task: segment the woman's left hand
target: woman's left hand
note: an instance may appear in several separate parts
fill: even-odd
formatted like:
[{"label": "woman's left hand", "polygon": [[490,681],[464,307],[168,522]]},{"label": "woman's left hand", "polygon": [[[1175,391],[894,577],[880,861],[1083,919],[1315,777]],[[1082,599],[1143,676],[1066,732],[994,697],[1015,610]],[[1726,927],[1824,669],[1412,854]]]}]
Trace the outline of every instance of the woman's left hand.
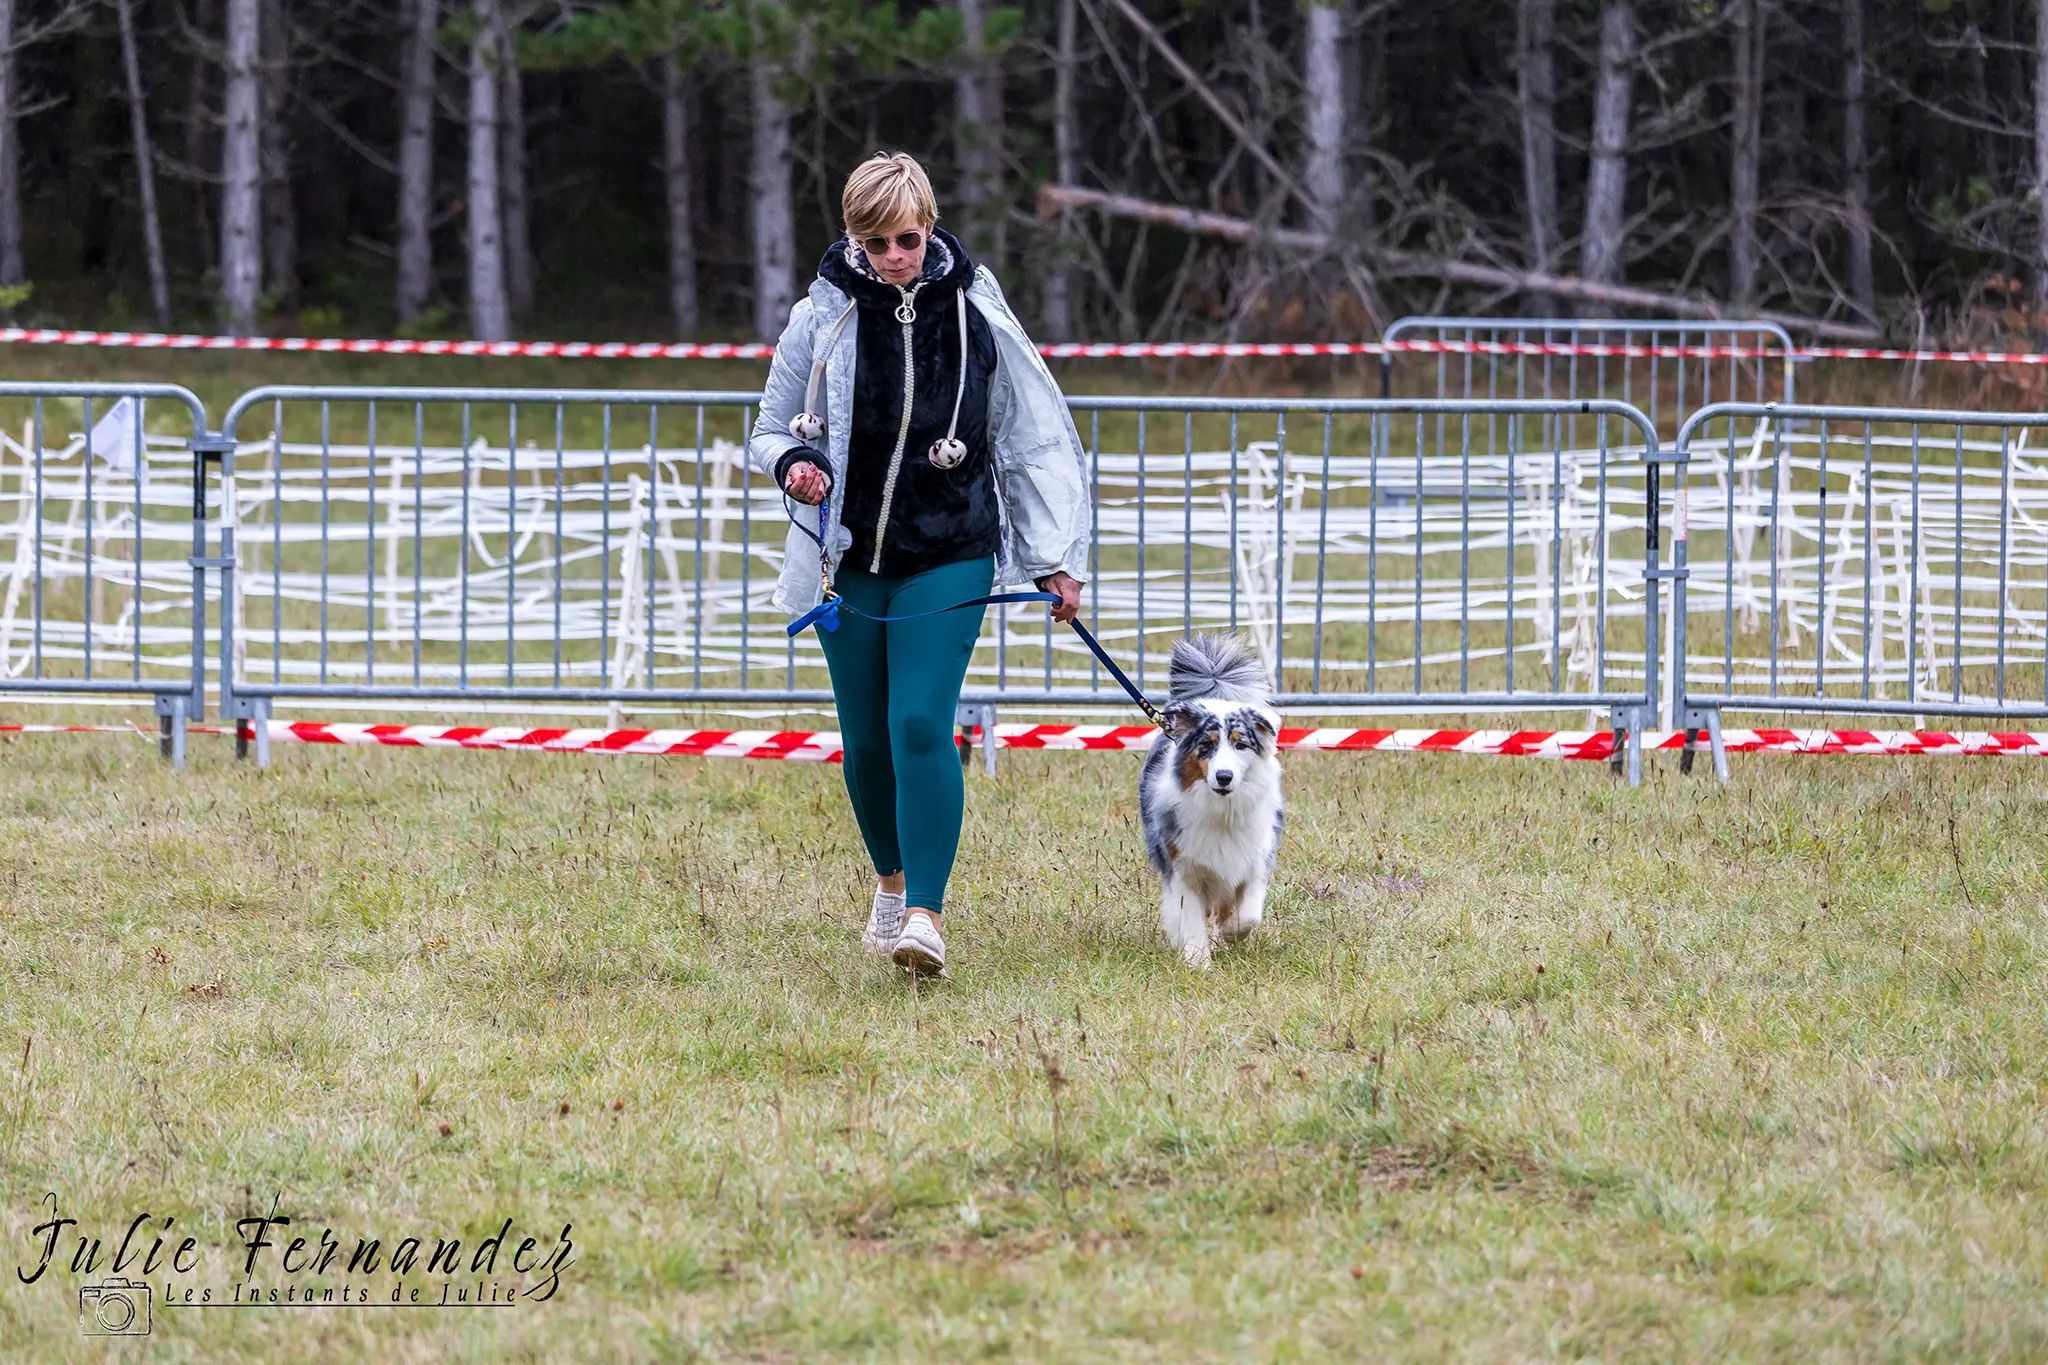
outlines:
[{"label": "woman's left hand", "polygon": [[1078,614],[1080,602],[1080,584],[1068,574],[1062,571],[1048,576],[1039,582],[1040,590],[1057,594],[1061,601],[1052,608],[1050,613],[1054,620],[1064,624],[1072,621]]}]

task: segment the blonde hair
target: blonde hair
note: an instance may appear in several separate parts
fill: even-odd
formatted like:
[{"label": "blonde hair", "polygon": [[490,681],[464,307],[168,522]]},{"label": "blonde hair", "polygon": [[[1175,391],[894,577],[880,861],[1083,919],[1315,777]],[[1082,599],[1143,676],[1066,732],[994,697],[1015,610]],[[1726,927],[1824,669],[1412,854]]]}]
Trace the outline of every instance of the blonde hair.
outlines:
[{"label": "blonde hair", "polygon": [[842,211],[847,232],[855,241],[881,234],[888,226],[911,217],[927,234],[937,221],[938,213],[934,191],[923,167],[908,153],[878,153],[858,165],[844,185]]}]

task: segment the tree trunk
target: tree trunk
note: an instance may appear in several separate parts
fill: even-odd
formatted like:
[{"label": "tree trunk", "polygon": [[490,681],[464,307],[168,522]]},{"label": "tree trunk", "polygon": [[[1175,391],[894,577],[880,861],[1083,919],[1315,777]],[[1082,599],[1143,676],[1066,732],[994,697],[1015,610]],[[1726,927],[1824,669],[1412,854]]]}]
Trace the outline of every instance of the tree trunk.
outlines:
[{"label": "tree trunk", "polygon": [[1553,269],[1557,240],[1555,13],[1555,0],[1521,0],[1517,7],[1517,103],[1522,132],[1522,155],[1530,269],[1543,274]]},{"label": "tree trunk", "polygon": [[[154,316],[159,329],[168,329],[170,312],[167,275],[155,187],[153,157],[130,0],[115,0],[130,118],[132,148],[137,168],[139,197]],[[9,4],[12,0],[0,0],[0,4]]]},{"label": "tree trunk", "polygon": [[[1055,178],[1062,185],[1076,184],[1079,174],[1076,137],[1074,81],[1077,62],[1077,0],[1059,0],[1056,21],[1053,123]],[[1042,290],[1043,324],[1049,339],[1055,342],[1070,341],[1074,334],[1071,299],[1075,271],[1068,257],[1072,235],[1072,215],[1065,210],[1059,212],[1052,257]]]},{"label": "tree trunk", "polygon": [[1628,142],[1635,55],[1634,0],[1607,0],[1602,12],[1584,229],[1581,247],[1581,276],[1596,283],[1614,283],[1621,280]]},{"label": "tree trunk", "polygon": [[1986,39],[1977,22],[1973,20],[1964,24],[1958,45],[1962,54],[1966,74],[1964,107],[1972,111],[1980,123],[1969,129],[1971,172],[1986,185],[2001,191],[2005,183],[2001,174],[2002,145],[2006,139],[1983,125],[1996,107],[1990,95],[1989,62]]},{"label": "tree trunk", "polygon": [[669,260],[670,298],[674,331],[679,340],[693,339],[698,327],[697,260],[694,225],[690,147],[692,84],[673,48],[660,58],[663,105],[664,174],[669,223]]},{"label": "tree trunk", "polygon": [[1333,228],[1338,224],[1345,196],[1344,151],[1348,121],[1340,56],[1343,34],[1343,13],[1336,3],[1312,3],[1306,13],[1303,61],[1303,77],[1307,107],[1305,123],[1307,150],[1303,184],[1323,223]]},{"label": "tree trunk", "polygon": [[[1354,98],[1361,138],[1369,148],[1381,129],[1387,89],[1386,68],[1390,3],[1373,4],[1360,30],[1358,88]],[[1364,229],[1371,234],[1376,224],[1379,165],[1370,156],[1363,163],[1358,201],[1359,220]]]},{"label": "tree trunk", "polygon": [[499,143],[498,0],[474,0],[476,27],[469,56],[467,203],[469,259],[469,299],[472,335],[478,340],[499,341],[510,338],[501,232],[501,209],[498,177],[500,153]]},{"label": "tree trunk", "polygon": [[299,292],[299,272],[297,226],[291,181],[291,148],[284,112],[289,86],[289,45],[282,0],[262,0],[263,51],[261,148],[263,189],[265,271],[270,294],[281,306],[296,311]]},{"label": "tree trunk", "polygon": [[16,53],[15,0],[0,0],[0,288],[22,284],[25,278],[22,223],[18,117],[20,65]]},{"label": "tree trunk", "polygon": [[[1843,155],[1849,231],[1849,272],[1851,301],[1867,322],[1877,323],[1873,267],[1866,130],[1865,61],[1865,0],[1843,0],[1845,64],[1843,78]],[[2040,185],[2048,188],[2048,22],[2042,22],[2037,71],[2036,146],[2037,172]],[[2048,265],[2048,211],[2043,213],[2042,240],[2043,263]],[[2042,18],[2048,21],[2048,0],[2041,0]]]},{"label": "tree trunk", "polygon": [[433,198],[434,124],[436,88],[436,40],[439,0],[411,0],[401,88],[396,310],[401,327],[417,320],[432,294],[432,258],[431,225]]},{"label": "tree trunk", "polygon": [[964,51],[955,72],[955,145],[959,203],[969,251],[1000,261],[1003,218],[1000,159],[1002,108],[1000,73],[985,49],[984,0],[957,0],[964,27]]},{"label": "tree trunk", "polygon": [[750,60],[752,147],[749,189],[752,200],[755,292],[755,334],[763,340],[776,340],[787,321],[794,297],[794,232],[789,156],[790,142],[789,107],[776,88],[784,75],[778,63],[758,51]]},{"label": "tree trunk", "polygon": [[2035,270],[2036,278],[2036,296],[2043,308],[2048,310],[2048,0],[2038,0],[2036,20],[2034,140],[2036,209],[2038,217]]},{"label": "tree trunk", "polygon": [[504,267],[511,314],[516,318],[531,316],[535,300],[535,267],[530,241],[530,201],[528,193],[528,163],[522,75],[517,56],[514,32],[500,0],[498,51],[502,81],[499,130],[502,161],[500,187],[502,204]]},{"label": "tree trunk", "polygon": [[225,94],[221,157],[220,307],[231,335],[246,336],[255,334],[261,282],[261,228],[260,81],[261,0],[227,0]]},{"label": "tree trunk", "polygon": [[1729,298],[1740,309],[1749,309],[1755,302],[1758,267],[1758,225],[1763,89],[1766,43],[1766,13],[1760,0],[1735,0],[1731,6],[1733,75],[1732,90],[1731,221],[1729,255]]},{"label": "tree trunk", "polygon": [[[208,98],[213,73],[206,36],[213,32],[219,7],[216,0],[196,0],[192,24],[197,37],[193,44],[188,79],[183,145],[184,164],[188,175],[197,178],[200,168],[214,163],[209,148],[211,117]],[[217,264],[214,254],[218,242],[212,226],[208,191],[202,185],[191,194],[190,220],[197,249],[197,273],[203,275]]]}]

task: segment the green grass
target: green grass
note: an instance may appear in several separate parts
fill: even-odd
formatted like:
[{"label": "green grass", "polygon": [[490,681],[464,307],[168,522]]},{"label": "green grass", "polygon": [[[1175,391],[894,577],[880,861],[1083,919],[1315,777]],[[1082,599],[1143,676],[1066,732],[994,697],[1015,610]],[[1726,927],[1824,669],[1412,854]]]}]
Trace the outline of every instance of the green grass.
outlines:
[{"label": "green grass", "polygon": [[[0,740],[0,1237],[28,1269],[44,1192],[108,1241],[146,1210],[201,1239],[202,1283],[239,1279],[233,1219],[278,1200],[304,1234],[483,1237],[508,1217],[543,1240],[571,1222],[576,1258],[553,1302],[500,1313],[158,1311],[152,1358],[191,1360],[1144,1359],[2039,1359],[2048,1349],[2048,1001],[2042,768],[2027,762],[1740,757],[1729,789],[1657,759],[1641,791],[1618,787],[1602,765],[1324,754],[1288,760],[1292,816],[1267,930],[1204,976],[1180,969],[1159,942],[1131,804],[1134,756],[1007,754],[995,784],[975,774],[949,926],[953,978],[920,988],[859,954],[866,886],[837,768],[790,764],[281,747],[271,772],[232,768],[225,743],[199,738],[186,775],[118,736]],[[0,1291],[0,1356],[47,1361],[107,1359],[75,1321],[77,1278],[65,1266]]]}]

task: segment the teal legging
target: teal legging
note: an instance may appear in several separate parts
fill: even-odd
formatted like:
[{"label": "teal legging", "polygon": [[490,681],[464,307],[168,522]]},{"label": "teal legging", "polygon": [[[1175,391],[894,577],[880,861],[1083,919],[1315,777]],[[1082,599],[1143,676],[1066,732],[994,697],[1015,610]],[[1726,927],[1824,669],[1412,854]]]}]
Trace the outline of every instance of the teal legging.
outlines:
[{"label": "teal legging", "polygon": [[[957,702],[986,608],[977,605],[905,621],[878,623],[849,611],[840,613],[838,630],[818,633],[828,663],[842,734],[845,781],[863,839],[878,875],[905,874],[907,905],[940,913],[962,826],[964,787],[954,732]],[[989,594],[995,577],[992,557],[953,563],[905,577],[885,577],[843,568],[834,585],[849,605],[876,617],[928,611]]]}]

